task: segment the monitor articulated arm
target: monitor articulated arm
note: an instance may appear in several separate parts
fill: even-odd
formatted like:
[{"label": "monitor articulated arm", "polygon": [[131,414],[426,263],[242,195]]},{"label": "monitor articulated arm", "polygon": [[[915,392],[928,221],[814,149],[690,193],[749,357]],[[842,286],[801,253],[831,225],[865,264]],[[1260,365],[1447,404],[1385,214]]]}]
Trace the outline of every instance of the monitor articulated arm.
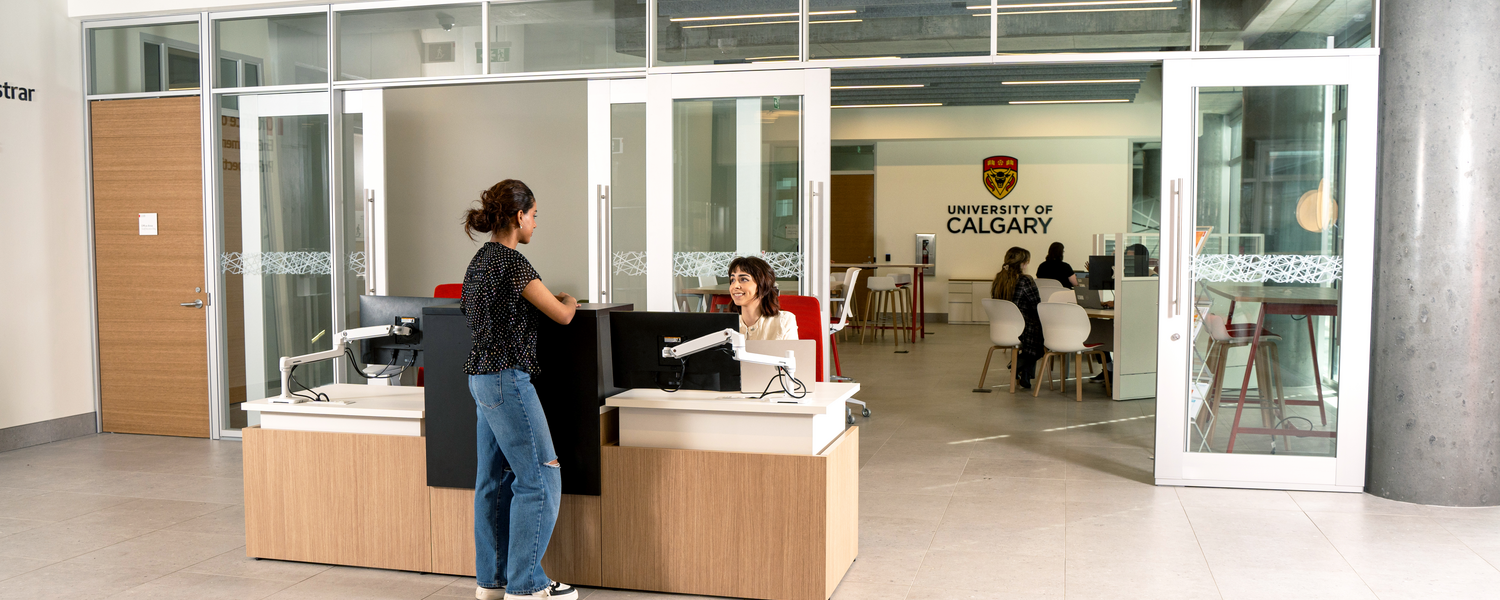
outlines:
[{"label": "monitor articulated arm", "polygon": [[679,345],[663,348],[662,357],[680,359],[707,350],[713,349],[726,344],[732,349],[734,359],[738,361],[784,368],[789,376],[795,378],[796,362],[792,352],[788,352],[782,357],[751,353],[745,350],[745,336],[738,331],[726,328],[727,329],[684,342]]},{"label": "monitor articulated arm", "polygon": [[281,357],[279,363],[282,391],[280,396],[269,398],[269,402],[294,404],[307,401],[306,398],[293,395],[290,382],[292,369],[296,366],[337,358],[343,355],[349,342],[395,335],[410,335],[410,328],[404,326],[382,325],[341,331],[334,335],[333,347],[329,350],[291,357]]}]

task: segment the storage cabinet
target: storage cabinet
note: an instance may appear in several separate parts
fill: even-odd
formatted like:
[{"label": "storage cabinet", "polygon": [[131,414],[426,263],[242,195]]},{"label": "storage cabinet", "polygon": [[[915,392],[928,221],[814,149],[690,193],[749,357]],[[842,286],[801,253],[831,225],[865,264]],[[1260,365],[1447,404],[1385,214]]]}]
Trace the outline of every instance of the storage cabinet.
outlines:
[{"label": "storage cabinet", "polygon": [[967,278],[969,279],[949,279],[947,292],[948,296],[948,323],[953,324],[988,324],[988,317],[981,300],[989,297],[991,279]]}]

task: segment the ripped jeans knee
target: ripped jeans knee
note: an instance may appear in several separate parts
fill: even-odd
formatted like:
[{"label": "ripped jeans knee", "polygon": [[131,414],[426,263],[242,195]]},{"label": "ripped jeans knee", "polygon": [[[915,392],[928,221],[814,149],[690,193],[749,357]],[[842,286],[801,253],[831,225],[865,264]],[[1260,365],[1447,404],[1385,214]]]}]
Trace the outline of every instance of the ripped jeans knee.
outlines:
[{"label": "ripped jeans knee", "polygon": [[553,460],[544,464],[544,466],[555,468],[560,468],[560,464],[557,459],[553,459]]}]

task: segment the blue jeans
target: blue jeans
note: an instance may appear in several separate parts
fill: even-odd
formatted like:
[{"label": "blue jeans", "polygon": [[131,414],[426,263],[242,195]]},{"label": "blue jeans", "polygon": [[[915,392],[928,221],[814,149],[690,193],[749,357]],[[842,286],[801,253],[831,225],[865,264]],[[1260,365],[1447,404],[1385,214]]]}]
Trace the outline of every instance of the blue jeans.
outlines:
[{"label": "blue jeans", "polygon": [[474,500],[477,585],[488,588],[506,587],[509,594],[532,594],[549,586],[551,581],[540,565],[558,517],[561,489],[560,469],[545,417],[529,374],[518,369],[469,376],[470,392],[476,400],[478,465]]}]

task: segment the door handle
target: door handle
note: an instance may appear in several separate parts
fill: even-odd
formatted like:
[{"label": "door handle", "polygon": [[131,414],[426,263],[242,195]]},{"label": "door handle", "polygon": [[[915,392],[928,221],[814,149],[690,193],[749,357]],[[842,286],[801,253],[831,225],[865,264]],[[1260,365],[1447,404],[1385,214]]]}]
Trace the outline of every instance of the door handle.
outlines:
[{"label": "door handle", "polygon": [[200,299],[193,302],[185,303],[180,303],[180,306],[185,307],[200,309],[204,307],[204,302]]}]

